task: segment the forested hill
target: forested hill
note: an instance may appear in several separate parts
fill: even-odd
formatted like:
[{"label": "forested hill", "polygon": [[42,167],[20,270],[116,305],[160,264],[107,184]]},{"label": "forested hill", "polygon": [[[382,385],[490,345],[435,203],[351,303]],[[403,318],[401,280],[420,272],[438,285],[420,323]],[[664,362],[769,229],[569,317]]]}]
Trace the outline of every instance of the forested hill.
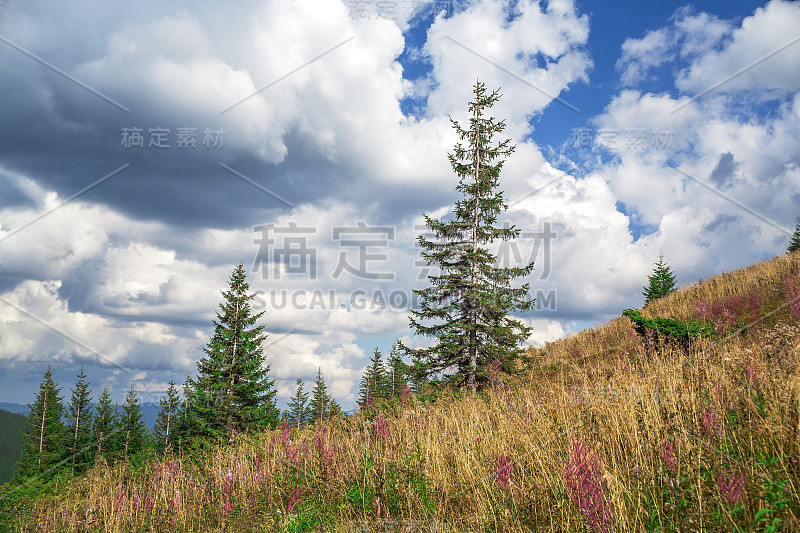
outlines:
[{"label": "forested hill", "polygon": [[0,484],[4,484],[10,480],[12,476],[15,464],[20,458],[23,448],[23,432],[26,426],[25,418],[21,414],[15,413],[0,409]]}]

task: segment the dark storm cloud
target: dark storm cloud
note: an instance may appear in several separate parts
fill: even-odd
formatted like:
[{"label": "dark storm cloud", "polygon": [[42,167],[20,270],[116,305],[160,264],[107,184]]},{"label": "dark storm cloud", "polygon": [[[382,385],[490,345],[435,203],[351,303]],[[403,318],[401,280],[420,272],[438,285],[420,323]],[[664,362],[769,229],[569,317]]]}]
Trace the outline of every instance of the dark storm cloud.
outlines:
[{"label": "dark storm cloud", "polygon": [[[0,173],[0,209],[11,207],[35,207],[38,203],[28,193],[18,186],[17,181],[6,175]],[[1,227],[0,229],[11,229]]]},{"label": "dark storm cloud", "polygon": [[[177,16],[176,27],[187,27],[193,42],[177,42],[175,47],[163,46],[169,37],[147,27],[136,29],[144,20],[131,12],[112,18],[106,10],[86,2],[87,12],[96,7],[95,24],[75,19],[73,10],[65,22],[74,27],[72,32],[57,25],[52,35],[25,35],[7,22],[0,30],[13,38],[14,47],[0,42],[0,90],[5,96],[0,108],[0,160],[7,169],[29,177],[45,190],[55,191],[64,199],[126,164],[130,167],[82,195],[79,199],[103,205],[134,219],[160,221],[183,228],[231,228],[255,224],[302,203],[314,203],[326,197],[358,202],[383,200],[361,168],[346,161],[333,163],[290,117],[282,116],[274,128],[269,116],[252,118],[261,107],[281,109],[287,96],[285,87],[277,86],[223,114],[207,87],[219,80],[206,79],[185,88],[185,95],[153,90],[161,85],[174,90],[186,72],[156,71],[162,59],[183,67],[205,61],[235,74],[242,74],[242,64],[253,60],[242,50],[226,51],[230,67],[197,39],[211,28],[195,29],[195,11],[186,17]],[[178,147],[179,128],[194,128],[195,147]],[[387,204],[388,211],[407,210],[415,199],[395,196]],[[276,141],[287,145],[283,160],[276,164],[269,153]],[[129,132],[140,128],[144,146],[131,145]],[[17,3],[14,14],[20,21],[35,16]],[[150,52],[136,52],[128,64],[125,47],[151,48]],[[19,194],[5,193],[0,201],[20,203],[25,198]],[[273,195],[219,166],[222,162]],[[301,109],[305,107],[302,95],[290,95]],[[227,104],[236,103],[236,95],[220,96]],[[206,129],[212,134],[211,143],[204,145]],[[257,124],[263,137],[248,127]],[[65,8],[53,6],[56,15]]]}]

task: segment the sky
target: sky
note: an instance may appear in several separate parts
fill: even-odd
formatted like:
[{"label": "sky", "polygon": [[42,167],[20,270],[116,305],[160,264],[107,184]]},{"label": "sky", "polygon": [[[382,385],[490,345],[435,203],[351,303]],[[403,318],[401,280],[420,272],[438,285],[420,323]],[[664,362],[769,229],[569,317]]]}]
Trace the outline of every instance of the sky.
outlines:
[{"label": "sky", "polygon": [[283,408],[300,377],[310,386],[319,368],[342,407],[353,408],[361,374],[376,347],[386,354],[396,338],[416,347],[431,343],[409,329],[409,308],[432,271],[421,259],[416,235],[425,234],[423,215],[446,218],[460,197],[447,157],[457,140],[450,119],[467,124],[467,105],[476,79],[503,95],[488,113],[507,124],[502,136],[517,146],[501,171],[500,186],[508,207],[499,220],[522,231],[516,241],[492,247],[503,267],[536,262],[528,282],[537,307],[520,317],[534,329],[527,344],[536,346],[602,322],[643,303],[642,288],[661,252],[682,286],[785,252],[800,209],[800,4],[783,1],[632,2],[450,0],[171,2],[108,3],[97,0],[0,2],[0,357],[0,401],[31,403],[48,364],[67,395],[82,364],[96,396],[106,384],[118,401],[133,382],[145,401],[158,401],[171,379],[181,384],[202,354],[233,268],[243,261],[268,338],[263,346]]}]

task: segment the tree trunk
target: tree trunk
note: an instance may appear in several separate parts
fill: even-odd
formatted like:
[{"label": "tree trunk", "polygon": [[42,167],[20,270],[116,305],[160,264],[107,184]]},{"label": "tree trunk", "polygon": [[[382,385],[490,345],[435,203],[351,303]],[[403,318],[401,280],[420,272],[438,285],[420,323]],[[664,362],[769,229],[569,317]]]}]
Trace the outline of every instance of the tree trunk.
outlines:
[{"label": "tree trunk", "polygon": [[43,443],[45,420],[46,416],[47,402],[47,390],[45,390],[43,395],[43,399],[42,418],[40,430],[39,448],[38,463],[38,467],[41,468],[41,460],[43,449]]},{"label": "tree trunk", "polygon": [[[477,297],[475,294],[475,289],[477,282],[477,263],[476,259],[477,251],[477,242],[480,196],[480,185],[479,181],[480,165],[480,123],[478,122],[475,141],[474,159],[475,163],[475,207],[473,220],[472,237],[473,252],[472,263],[471,289],[470,302],[470,347],[469,360],[468,387],[471,392],[475,392],[476,388],[476,379],[478,352],[477,347]],[[479,105],[475,105],[474,116],[479,117]]]},{"label": "tree trunk", "polygon": [[[231,361],[231,366],[233,371],[236,360],[237,341],[238,341],[236,330],[238,324],[239,304],[239,300],[237,299],[233,326],[234,330],[234,338],[233,351]],[[230,431],[232,423],[232,400],[235,372],[231,371],[230,384],[228,395],[228,427]]]}]

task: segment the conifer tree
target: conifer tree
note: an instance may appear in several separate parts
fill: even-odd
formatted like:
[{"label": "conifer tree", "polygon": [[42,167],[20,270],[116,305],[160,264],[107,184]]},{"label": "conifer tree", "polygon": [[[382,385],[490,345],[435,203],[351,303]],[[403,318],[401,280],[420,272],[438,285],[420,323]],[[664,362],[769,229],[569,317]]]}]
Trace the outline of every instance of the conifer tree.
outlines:
[{"label": "conifer tree", "polygon": [[500,173],[506,156],[514,152],[509,138],[493,145],[493,136],[504,131],[505,123],[483,115],[501,97],[496,90],[488,95],[484,83],[475,82],[474,99],[469,103],[470,127],[465,131],[457,121],[450,119],[461,141],[466,141],[466,146],[457,143],[448,158],[459,182],[456,188],[464,197],[455,204],[452,221],[444,221],[425,216],[426,225],[435,236],[431,241],[421,234],[418,239],[426,264],[438,267],[439,274],[428,276],[430,287],[413,291],[420,299],[420,309],[411,311],[410,324],[418,335],[436,338],[436,343],[429,348],[419,349],[404,348],[407,353],[424,361],[430,372],[443,373],[448,381],[466,385],[472,391],[488,381],[487,368],[496,359],[507,373],[515,370],[514,360],[523,355],[522,343],[528,338],[531,329],[510,314],[530,310],[535,302],[527,299],[528,283],[514,289],[511,284],[515,279],[529,275],[535,265],[503,268],[495,266],[498,258],[486,248],[498,240],[508,240],[518,237],[521,231],[514,226],[504,227],[496,225],[498,214],[507,209],[502,192],[498,190]]},{"label": "conifer tree", "polygon": [[222,292],[224,300],[214,322],[215,331],[205,350],[206,356],[197,363],[198,377],[191,381],[189,405],[189,428],[196,436],[226,439],[231,431],[241,432],[261,427],[275,428],[279,414],[275,404],[274,380],[268,380],[269,366],[265,365],[262,344],[266,337],[263,325],[255,325],[264,313],[253,314],[250,301],[257,295],[250,293],[243,264],[239,263],[234,270],[229,281],[229,290]]},{"label": "conifer tree", "polygon": [[300,429],[306,425],[310,420],[312,413],[308,401],[308,394],[303,389],[304,385],[302,379],[298,378],[296,382],[297,389],[295,394],[290,401],[285,412],[285,419],[290,425]]},{"label": "conifer tree", "polygon": [[382,359],[382,355],[378,348],[375,348],[373,356],[370,361],[370,365],[363,371],[360,387],[358,405],[363,410],[367,408],[368,403],[387,398],[388,386],[385,370]]},{"label": "conifer tree", "polygon": [[72,390],[71,401],[67,410],[67,441],[66,450],[69,461],[75,472],[81,472],[91,466],[93,458],[92,447],[92,422],[91,393],[83,365],[77,375],[78,381]]},{"label": "conifer tree", "polygon": [[63,401],[60,395],[61,390],[52,377],[51,367],[48,365],[38,393],[35,397],[34,402],[28,405],[29,413],[26,419],[28,428],[24,435],[24,450],[17,466],[14,479],[20,481],[37,475],[50,474],[65,456],[64,447],[66,436],[66,429],[62,420],[64,412]]},{"label": "conifer tree", "polygon": [[787,253],[791,253],[800,250],[800,218],[799,218],[789,246],[787,252]]},{"label": "conifer tree", "polygon": [[645,297],[645,305],[671,292],[675,291],[676,283],[676,277],[671,271],[668,265],[664,262],[663,254],[659,254],[659,258],[655,266],[653,274],[648,277],[648,285],[644,287],[642,293]]},{"label": "conifer tree", "polygon": [[105,459],[107,463],[113,463],[119,448],[119,423],[117,410],[112,403],[111,395],[108,386],[104,386],[103,391],[98,399],[93,419],[92,434],[92,443],[94,451],[94,457],[95,463],[101,458]]},{"label": "conifer tree", "polygon": [[411,389],[415,394],[419,394],[423,392],[425,387],[429,382],[428,377],[428,370],[426,365],[419,359],[413,357],[412,364],[408,369],[408,373]]},{"label": "conifer tree", "polygon": [[176,385],[174,381],[170,380],[166,395],[159,400],[160,410],[153,427],[152,436],[153,443],[158,451],[162,452],[171,447],[177,446],[177,439],[179,432],[182,402]]},{"label": "conifer tree", "polygon": [[310,403],[311,421],[315,423],[326,420],[340,413],[340,408],[333,398],[328,393],[328,389],[321,372],[321,368],[318,368],[317,376],[312,391],[312,395]]},{"label": "conifer tree", "polygon": [[135,388],[135,384],[131,383],[129,390],[125,397],[125,401],[122,407],[122,412],[120,418],[120,425],[121,449],[122,457],[127,458],[137,453],[143,449],[146,443],[147,435],[147,427],[143,420],[143,415],[141,409],[141,403]]},{"label": "conifer tree", "polygon": [[198,434],[199,432],[192,429],[190,416],[191,410],[189,403],[191,394],[191,377],[189,371],[183,385],[183,396],[178,413],[176,430],[174,433],[174,443],[179,445],[182,439],[192,434]]},{"label": "conifer tree", "polygon": [[387,392],[390,397],[395,397],[399,396],[403,388],[407,383],[409,367],[403,360],[400,352],[401,348],[397,341],[393,346],[386,364],[385,373],[387,385]]}]

